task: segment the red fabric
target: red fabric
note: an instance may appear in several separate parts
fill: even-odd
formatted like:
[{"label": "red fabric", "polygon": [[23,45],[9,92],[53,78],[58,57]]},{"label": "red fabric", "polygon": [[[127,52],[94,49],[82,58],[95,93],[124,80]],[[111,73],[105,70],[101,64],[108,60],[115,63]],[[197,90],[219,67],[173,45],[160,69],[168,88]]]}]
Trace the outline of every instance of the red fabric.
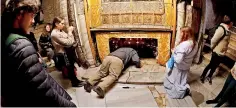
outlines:
[{"label": "red fabric", "polygon": [[[62,74],[64,78],[68,78],[68,69],[64,66],[62,69]],[[74,72],[77,77],[77,70],[78,69],[74,68]]]},{"label": "red fabric", "polygon": [[68,78],[68,70],[64,65],[62,69],[62,74],[64,78]]},{"label": "red fabric", "polygon": [[78,69],[74,68],[75,75],[77,76],[77,70]]}]

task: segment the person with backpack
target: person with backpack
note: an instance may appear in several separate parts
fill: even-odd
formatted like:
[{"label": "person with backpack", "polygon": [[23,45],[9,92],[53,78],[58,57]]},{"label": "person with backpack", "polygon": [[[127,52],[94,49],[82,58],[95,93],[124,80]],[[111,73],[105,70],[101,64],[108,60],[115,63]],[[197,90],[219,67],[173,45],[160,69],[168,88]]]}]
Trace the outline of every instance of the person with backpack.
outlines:
[{"label": "person with backpack", "polygon": [[200,78],[201,82],[204,83],[205,77],[209,70],[210,70],[210,72],[206,78],[209,82],[209,84],[212,84],[212,76],[216,69],[222,61],[226,52],[227,51],[230,38],[229,27],[230,29],[233,25],[233,22],[231,18],[229,16],[225,15],[222,22],[218,27],[215,32],[213,38],[212,36],[211,42],[212,56],[210,62],[206,67],[203,72]]},{"label": "person with backpack", "polygon": [[71,101],[72,99],[68,93],[54,80],[42,66],[42,65],[39,61],[39,57],[34,46],[26,36],[28,35],[30,27],[34,21],[34,16],[37,11],[40,4],[39,0],[7,0],[6,7],[3,12],[1,17],[2,19],[2,38],[1,43],[2,49],[1,56],[2,60],[1,67],[2,67],[1,74],[1,106],[6,107],[76,107],[76,105]]}]

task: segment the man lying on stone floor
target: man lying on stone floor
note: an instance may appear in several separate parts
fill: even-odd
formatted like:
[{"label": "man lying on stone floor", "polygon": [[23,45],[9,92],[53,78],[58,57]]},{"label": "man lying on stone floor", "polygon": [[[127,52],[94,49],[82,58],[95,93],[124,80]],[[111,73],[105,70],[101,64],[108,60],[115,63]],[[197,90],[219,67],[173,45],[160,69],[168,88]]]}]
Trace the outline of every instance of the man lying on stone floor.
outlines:
[{"label": "man lying on stone floor", "polygon": [[[128,64],[135,64],[137,68],[141,68],[141,63],[138,54],[133,48],[123,47],[121,48],[120,48],[111,53],[107,56],[105,58],[103,61],[99,71],[98,71],[93,75],[89,76],[87,80],[86,79],[86,83],[84,86],[85,91],[90,93],[92,88],[96,93],[97,93],[99,97],[104,98],[105,93],[108,89],[109,86],[115,82],[115,80],[117,80],[121,73],[123,69],[124,69],[130,65]],[[100,80],[103,78],[103,81]],[[94,84],[99,83],[96,85]]]}]

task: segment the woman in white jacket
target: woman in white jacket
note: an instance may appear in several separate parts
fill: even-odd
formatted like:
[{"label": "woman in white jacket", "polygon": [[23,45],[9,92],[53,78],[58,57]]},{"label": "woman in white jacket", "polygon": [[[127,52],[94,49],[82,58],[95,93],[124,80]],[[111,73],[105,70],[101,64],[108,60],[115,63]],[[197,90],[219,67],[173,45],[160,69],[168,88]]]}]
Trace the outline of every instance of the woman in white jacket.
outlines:
[{"label": "woman in white jacket", "polygon": [[173,57],[174,64],[172,69],[170,70],[172,71],[168,71],[164,80],[164,86],[167,93],[170,98],[182,98],[187,95],[190,94],[190,87],[188,83],[187,85],[187,75],[189,71],[194,57],[197,52],[197,47],[194,36],[193,31],[190,27],[185,27],[181,28],[181,40],[180,42],[173,51],[172,57]]}]

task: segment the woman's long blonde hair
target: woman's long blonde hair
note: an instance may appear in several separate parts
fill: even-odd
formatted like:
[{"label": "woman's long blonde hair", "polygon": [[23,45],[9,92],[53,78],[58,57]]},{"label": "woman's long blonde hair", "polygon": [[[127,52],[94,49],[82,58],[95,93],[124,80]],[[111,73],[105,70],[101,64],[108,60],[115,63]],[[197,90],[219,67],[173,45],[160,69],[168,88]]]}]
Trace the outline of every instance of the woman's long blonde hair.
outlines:
[{"label": "woman's long blonde hair", "polygon": [[195,43],[196,39],[194,35],[194,32],[192,28],[187,26],[185,26],[180,29],[181,31],[181,39],[179,43],[179,44],[183,42],[188,40],[192,40],[193,44],[193,48],[192,46],[193,49],[195,47]]}]

